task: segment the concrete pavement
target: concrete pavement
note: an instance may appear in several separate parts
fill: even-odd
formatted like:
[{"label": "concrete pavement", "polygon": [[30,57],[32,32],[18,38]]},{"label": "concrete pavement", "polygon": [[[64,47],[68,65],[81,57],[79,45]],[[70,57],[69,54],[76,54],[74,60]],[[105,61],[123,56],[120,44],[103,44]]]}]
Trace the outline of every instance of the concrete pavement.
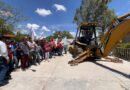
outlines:
[{"label": "concrete pavement", "polygon": [[23,72],[24,71],[19,70],[15,72],[12,73],[12,78],[13,78],[8,85],[1,87],[0,86],[0,90],[130,90],[130,62],[123,61],[125,62],[123,64],[119,63],[115,63],[102,61],[92,62],[86,62],[82,63],[77,66],[70,67],[72,66],[68,65],[68,61],[72,59],[70,55],[68,54],[63,56],[54,58],[55,59],[50,60],[50,62],[43,62],[39,65],[37,66],[33,66],[29,69]]}]

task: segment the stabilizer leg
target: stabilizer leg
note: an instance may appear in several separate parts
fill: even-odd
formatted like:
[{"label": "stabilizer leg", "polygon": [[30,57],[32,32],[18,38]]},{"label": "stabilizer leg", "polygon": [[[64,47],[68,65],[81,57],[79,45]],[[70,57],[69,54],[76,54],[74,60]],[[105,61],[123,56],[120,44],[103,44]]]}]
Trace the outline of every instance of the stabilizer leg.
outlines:
[{"label": "stabilizer leg", "polygon": [[91,52],[89,48],[87,51],[85,51],[79,55],[76,59],[69,61],[68,64],[72,65],[70,66],[77,65],[85,60],[90,57],[91,57]]},{"label": "stabilizer leg", "polygon": [[123,63],[123,61],[118,58],[115,58],[105,57],[106,61],[117,63]]}]

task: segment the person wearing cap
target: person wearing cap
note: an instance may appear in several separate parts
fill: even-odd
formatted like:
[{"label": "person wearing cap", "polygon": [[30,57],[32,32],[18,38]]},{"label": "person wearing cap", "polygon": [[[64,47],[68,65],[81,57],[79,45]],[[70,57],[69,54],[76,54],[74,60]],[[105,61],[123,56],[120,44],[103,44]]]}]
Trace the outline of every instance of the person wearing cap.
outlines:
[{"label": "person wearing cap", "polygon": [[8,66],[9,60],[8,53],[7,46],[3,40],[3,38],[0,34],[0,86],[4,85],[8,83],[9,82],[5,80],[6,75],[8,70]]}]

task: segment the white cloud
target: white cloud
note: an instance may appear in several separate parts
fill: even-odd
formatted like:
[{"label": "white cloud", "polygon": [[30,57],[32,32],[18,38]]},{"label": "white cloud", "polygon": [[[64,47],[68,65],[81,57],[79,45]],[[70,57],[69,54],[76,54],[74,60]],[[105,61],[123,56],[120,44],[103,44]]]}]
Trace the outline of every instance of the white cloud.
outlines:
[{"label": "white cloud", "polygon": [[28,34],[30,32],[28,30],[24,29],[19,31],[24,34]]},{"label": "white cloud", "polygon": [[45,32],[49,32],[51,30],[45,26],[42,26],[42,30],[47,31]]},{"label": "white cloud", "polygon": [[54,31],[51,33],[55,33],[57,31]]},{"label": "white cloud", "polygon": [[71,33],[74,38],[76,34],[76,33],[77,32],[70,32],[70,35]]},{"label": "white cloud", "polygon": [[42,8],[37,8],[37,10],[35,12],[41,16],[45,17],[52,14],[51,10],[48,10],[43,8],[41,9]]},{"label": "white cloud", "polygon": [[37,24],[32,24],[28,23],[27,26],[28,29],[36,30],[40,28],[41,27]]},{"label": "white cloud", "polygon": [[55,7],[57,11],[67,11],[66,7],[62,5],[58,4],[54,4],[54,8]]}]

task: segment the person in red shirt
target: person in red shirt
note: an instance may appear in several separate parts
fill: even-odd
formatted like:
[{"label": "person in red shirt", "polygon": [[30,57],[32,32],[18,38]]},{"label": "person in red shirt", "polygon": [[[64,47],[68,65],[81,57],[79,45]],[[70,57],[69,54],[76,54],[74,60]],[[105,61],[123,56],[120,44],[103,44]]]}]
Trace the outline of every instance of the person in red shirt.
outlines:
[{"label": "person in red shirt", "polygon": [[9,43],[7,46],[8,52],[8,56],[10,61],[9,65],[9,69],[10,73],[14,70],[13,63],[14,63],[13,58],[13,52],[11,48],[11,44]]},{"label": "person in red shirt", "polygon": [[55,56],[55,49],[56,47],[54,39],[52,38],[50,42],[51,50],[50,55],[50,57],[51,59],[54,54]]},{"label": "person in red shirt", "polygon": [[48,42],[45,40],[44,46],[45,52],[45,59],[48,60],[50,56],[50,53],[49,53],[51,50],[51,48]]},{"label": "person in red shirt", "polygon": [[60,39],[59,41],[58,39],[57,47],[58,55],[61,56],[62,54],[63,46]]},{"label": "person in red shirt", "polygon": [[9,44],[8,49],[8,54],[10,62],[12,59],[13,61],[13,53]]}]

